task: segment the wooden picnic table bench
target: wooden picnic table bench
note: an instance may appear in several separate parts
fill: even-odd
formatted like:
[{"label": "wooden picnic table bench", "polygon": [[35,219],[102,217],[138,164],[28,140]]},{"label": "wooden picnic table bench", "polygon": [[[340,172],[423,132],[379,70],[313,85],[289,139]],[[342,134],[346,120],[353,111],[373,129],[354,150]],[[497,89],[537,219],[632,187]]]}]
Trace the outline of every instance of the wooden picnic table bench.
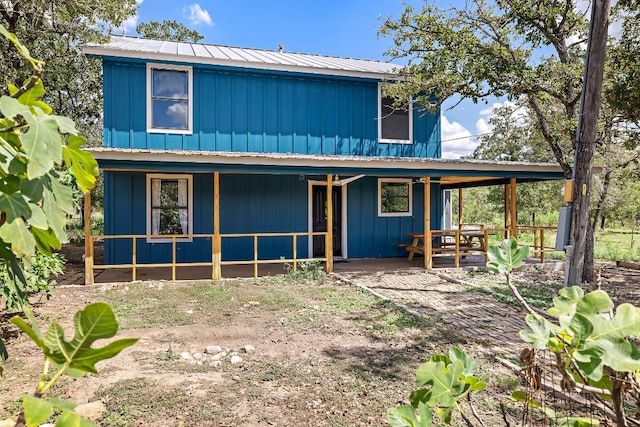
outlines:
[{"label": "wooden picnic table bench", "polygon": [[[431,252],[426,255],[430,257],[441,256],[455,256],[455,266],[458,267],[460,257],[464,258],[471,253],[483,253],[486,263],[487,259],[487,230],[431,230]],[[425,255],[424,233],[403,233],[412,238],[412,242],[398,244],[409,252],[408,261],[412,261],[415,254]]]}]

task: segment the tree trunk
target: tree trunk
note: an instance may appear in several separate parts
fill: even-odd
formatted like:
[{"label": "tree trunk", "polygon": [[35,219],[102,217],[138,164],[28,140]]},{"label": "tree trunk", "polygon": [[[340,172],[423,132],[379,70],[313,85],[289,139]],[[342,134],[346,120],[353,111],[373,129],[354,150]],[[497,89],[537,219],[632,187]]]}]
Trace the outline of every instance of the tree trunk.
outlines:
[{"label": "tree trunk", "polygon": [[583,103],[581,107],[582,115],[581,121],[582,125],[578,130],[576,153],[576,160],[574,166],[574,186],[573,223],[571,243],[573,247],[573,260],[569,267],[568,286],[581,284],[585,267],[593,271],[593,260],[586,260],[591,262],[590,266],[585,264],[586,244],[588,233],[593,233],[589,216],[589,204],[594,152],[596,144],[597,126],[601,101],[601,94],[605,57],[610,4],[609,0],[595,0],[592,4],[592,16],[591,29],[587,55],[587,67],[585,75]]}]

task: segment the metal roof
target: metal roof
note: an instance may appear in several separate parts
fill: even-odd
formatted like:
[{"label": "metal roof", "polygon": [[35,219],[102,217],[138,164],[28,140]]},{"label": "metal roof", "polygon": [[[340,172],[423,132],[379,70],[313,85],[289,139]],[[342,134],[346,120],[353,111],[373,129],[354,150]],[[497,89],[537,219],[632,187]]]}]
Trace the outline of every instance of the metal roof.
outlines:
[{"label": "metal roof", "polygon": [[111,36],[110,41],[104,44],[90,43],[83,46],[84,54],[91,55],[117,57],[204,64],[271,70],[381,79],[397,77],[401,67],[387,62],[320,55],[272,50],[256,49],[184,42],[166,41],[120,36]]},{"label": "metal roof", "polygon": [[[136,170],[153,170],[157,168],[168,170],[189,170],[195,172],[209,172],[217,170],[223,172],[317,174],[361,174],[381,176],[425,177],[453,177],[442,182],[443,186],[452,187],[465,186],[470,183],[474,185],[489,185],[513,177],[526,181],[564,179],[563,171],[558,164],[494,161],[372,156],[313,155],[286,153],[219,152],[205,151],[132,149],[104,147],[86,148],[92,153],[102,167],[107,169]],[[476,177],[471,180],[460,177]]]}]

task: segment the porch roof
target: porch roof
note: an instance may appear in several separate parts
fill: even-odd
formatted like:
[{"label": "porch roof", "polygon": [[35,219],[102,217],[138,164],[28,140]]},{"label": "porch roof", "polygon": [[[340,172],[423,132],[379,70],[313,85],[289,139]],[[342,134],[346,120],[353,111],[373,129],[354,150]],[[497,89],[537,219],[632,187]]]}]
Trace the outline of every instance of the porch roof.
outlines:
[{"label": "porch roof", "polygon": [[438,177],[443,188],[453,188],[501,184],[512,177],[522,181],[557,180],[564,179],[563,171],[557,164],[472,160],[368,156],[312,155],[285,153],[217,152],[207,151],[131,149],[103,147],[93,147],[88,149],[98,161],[101,169],[113,171],[147,171],[209,173],[216,171],[226,173],[302,174],[311,175],[331,174],[350,175],[368,175],[382,177]]}]

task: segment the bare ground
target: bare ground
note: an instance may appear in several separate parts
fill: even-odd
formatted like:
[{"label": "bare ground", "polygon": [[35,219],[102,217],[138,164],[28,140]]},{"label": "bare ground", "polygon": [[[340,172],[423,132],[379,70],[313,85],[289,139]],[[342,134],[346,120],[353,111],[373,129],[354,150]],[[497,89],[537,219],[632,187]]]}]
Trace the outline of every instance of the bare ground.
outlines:
[{"label": "bare ground", "polygon": [[[413,322],[390,306],[334,278],[288,281],[271,278],[263,281],[244,280],[199,284],[209,298],[209,304],[190,292],[194,284],[163,282],[131,284],[57,287],[50,302],[34,295],[34,310],[43,325],[57,319],[69,333],[73,314],[88,303],[105,300],[112,303],[123,320],[120,337],[140,337],[140,342],[113,359],[99,364],[100,375],[75,380],[66,378],[52,391],[53,395],[79,403],[101,400],[108,408],[97,421],[100,426],[383,426],[387,407],[408,402],[409,392],[414,389],[415,369],[432,354],[447,351],[450,345],[457,345],[476,357],[482,373],[490,373],[489,388],[476,403],[487,425],[500,425],[499,405],[520,383],[518,376],[495,360],[492,353],[456,334],[455,328],[447,327],[435,317]],[[16,402],[22,393],[32,393],[41,373],[42,355],[26,336],[8,333],[8,349],[12,359],[4,365],[4,375],[0,380],[0,419],[15,415],[18,407]],[[604,271],[604,288],[619,302],[628,301],[640,306],[639,272],[608,267]],[[191,364],[176,355],[183,352],[199,353],[212,344],[237,352],[243,361],[232,365],[226,357],[219,366]],[[561,275],[547,272],[528,272],[517,276],[521,282],[553,288],[561,285]],[[482,285],[486,275],[456,273],[459,279]],[[223,305],[218,303],[229,295],[218,291],[232,288],[235,293]],[[78,272],[78,261],[70,252],[71,271]],[[242,350],[248,344],[256,350],[247,353]]]}]

